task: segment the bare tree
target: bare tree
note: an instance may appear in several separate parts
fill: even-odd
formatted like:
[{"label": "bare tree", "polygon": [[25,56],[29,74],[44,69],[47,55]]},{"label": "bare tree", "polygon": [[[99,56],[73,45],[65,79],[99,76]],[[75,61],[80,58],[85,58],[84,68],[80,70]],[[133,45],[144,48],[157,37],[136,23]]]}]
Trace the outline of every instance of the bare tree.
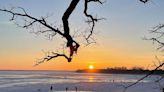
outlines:
[{"label": "bare tree", "polygon": [[[46,28],[46,30],[41,30],[36,33],[46,33],[50,32],[49,37],[53,37],[57,34],[66,39],[66,48],[69,48],[69,55],[67,55],[64,53],[62,53],[52,52],[45,57],[41,60],[40,60],[35,64],[37,65],[46,61],[48,61],[55,58],[59,57],[63,57],[69,62],[71,62],[74,55],[75,54],[76,54],[80,46],[80,45],[70,34],[71,29],[70,31],[69,20],[68,22],[70,15],[71,17],[72,12],[74,11],[80,0],[72,0],[69,6],[64,13],[62,17],[63,26],[63,30],[60,29],[60,28],[52,26],[51,24],[47,23],[46,18],[49,16],[45,17],[38,18],[31,16],[33,15],[29,15],[24,8],[20,7],[17,8],[22,10],[21,14],[20,12],[14,12],[14,8],[10,9],[0,9],[0,11],[5,12],[6,12],[12,15],[10,21],[15,21],[17,17],[21,17],[24,18],[24,25],[20,25],[19,23],[16,24],[20,27],[28,29],[29,28],[37,24],[38,25]],[[93,43],[89,40],[92,39],[93,31],[94,31],[95,23],[104,18],[97,18],[93,16],[94,15],[88,13],[88,9],[89,3],[94,2],[98,3],[103,4],[103,2],[99,0],[84,0],[84,12],[83,12],[85,16],[86,16],[88,20],[86,22],[89,24],[91,24],[91,27],[89,31],[89,34],[84,36],[87,43],[88,44]],[[145,3],[149,1],[150,0],[138,0],[141,2]]]},{"label": "bare tree", "polygon": [[[12,15],[10,21],[12,21],[16,20],[17,17],[21,17],[24,18],[24,25],[16,24],[20,27],[25,28],[27,29],[37,24],[41,26],[46,28],[46,30],[41,30],[36,33],[45,33],[50,32],[50,36],[53,37],[57,34],[66,39],[66,47],[69,48],[69,55],[67,55],[64,53],[52,52],[42,59],[37,62],[36,65],[37,65],[46,61],[48,61],[55,58],[59,57],[63,57],[69,62],[71,62],[74,55],[75,54],[76,54],[80,46],[80,44],[71,36],[70,31],[69,20],[68,22],[70,15],[71,17],[72,12],[74,11],[80,0],[71,0],[70,4],[64,13],[62,17],[63,26],[63,30],[62,31],[59,27],[55,27],[48,23],[46,20],[47,17],[43,17],[39,18],[33,17],[34,16],[28,14],[24,8],[20,7],[17,8],[23,11],[21,13],[17,12],[14,12],[14,8],[10,9],[0,9],[0,11],[8,13]],[[89,3],[94,2],[98,3],[103,4],[103,2],[99,0],[84,0],[84,9],[83,13],[87,18],[89,20],[85,21],[90,24],[91,24],[91,29],[90,27],[89,34],[87,35],[85,35],[85,39],[89,45],[91,43],[93,42],[90,42],[91,37],[93,34],[94,29],[96,22],[102,19],[103,18],[97,18],[93,16],[94,15],[88,13],[88,9]],[[163,36],[164,38],[164,32],[160,30],[163,28],[164,28],[164,24],[160,24],[156,26],[151,30],[151,33],[160,35],[157,37],[153,37],[146,40],[151,40],[159,44],[159,47],[156,49],[163,49],[164,47],[164,42],[163,42],[160,40]],[[138,80],[134,83],[127,86],[125,86],[125,90],[126,89],[136,84],[147,77],[151,75],[158,69],[164,65],[164,63],[160,63],[158,66],[145,76]],[[151,0],[138,0],[143,3],[146,3]],[[160,81],[163,77],[156,81]]]},{"label": "bare tree", "polygon": [[[149,31],[153,36],[154,37],[146,38],[145,36],[144,40],[149,40],[153,42],[153,44],[156,43],[158,45],[157,50],[159,50],[163,52],[164,50],[164,44],[163,40],[164,36],[164,29],[163,31],[164,27],[164,24],[158,24],[158,25],[154,27],[150,30]],[[160,60],[156,55],[155,57],[158,63],[158,65],[155,64],[154,66],[156,67],[153,69],[147,74],[139,79],[135,82],[129,85],[123,87],[126,89],[123,91],[125,91],[129,88],[135,85],[149,76],[153,74],[154,74],[154,72],[162,68],[163,68],[164,64],[164,60]],[[164,80],[164,78],[163,74],[159,75],[162,76],[160,78],[155,80],[155,82],[160,82],[163,78]],[[141,2],[146,3],[151,0],[140,0]],[[163,86],[161,89],[164,91],[164,90]]]},{"label": "bare tree", "polygon": [[[135,85],[149,76],[153,74],[154,74],[154,72],[161,68],[163,65],[164,67],[164,62],[162,63],[157,66],[147,74],[139,79],[135,82],[129,85],[123,87],[125,88],[124,92],[125,91],[129,88]],[[161,76],[161,78],[154,81],[157,82],[158,82],[164,78],[164,76]]]},{"label": "bare tree", "polygon": [[[45,17],[38,18],[31,16],[33,15],[29,15],[24,8],[20,7],[18,7],[19,10],[20,8],[22,12],[15,12],[14,9],[16,8],[8,9],[0,9],[0,11],[5,12],[6,12],[12,15],[10,21],[15,21],[17,17],[25,18],[24,19],[24,25],[20,25],[19,23],[16,24],[20,27],[28,29],[29,28],[37,24],[38,25],[46,28],[46,30],[41,30],[36,33],[45,33],[49,32],[50,34],[49,36],[53,37],[53,36],[57,35],[57,34],[66,39],[66,48],[69,48],[69,55],[68,55],[64,53],[52,52],[42,59],[37,62],[36,65],[37,65],[46,61],[48,61],[55,58],[59,57],[63,57],[69,62],[71,62],[74,54],[76,54],[80,46],[80,44],[71,36],[70,31],[69,20],[68,22],[70,15],[71,17],[72,12],[74,11],[80,0],[72,0],[69,6],[64,13],[62,17],[63,26],[63,30],[59,30],[61,29],[57,27],[53,27],[51,24],[47,23],[46,18],[49,16]],[[89,45],[91,43],[90,40],[90,39],[92,35],[94,30],[95,24],[98,20],[101,20],[88,13],[88,9],[89,3],[94,2],[102,4],[103,3],[99,0],[84,0],[84,15],[88,18],[87,23],[91,24],[91,26],[90,30],[87,31],[91,32],[87,35],[85,35],[85,39]]]}]

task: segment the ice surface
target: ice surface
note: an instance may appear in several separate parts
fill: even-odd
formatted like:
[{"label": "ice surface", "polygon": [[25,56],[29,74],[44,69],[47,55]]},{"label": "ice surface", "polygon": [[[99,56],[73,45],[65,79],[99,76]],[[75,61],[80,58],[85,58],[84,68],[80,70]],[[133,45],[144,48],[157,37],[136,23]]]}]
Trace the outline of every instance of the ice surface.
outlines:
[{"label": "ice surface", "polygon": [[[66,72],[46,71],[0,71],[0,92],[66,92],[66,88],[68,88],[68,92],[75,92],[76,88],[77,88],[77,92],[123,92],[125,86],[136,81],[136,80],[140,78],[145,75],[138,75],[118,74],[104,74],[84,73]],[[164,89],[164,80],[161,80],[161,83],[155,83],[154,81],[159,78],[161,77],[157,75],[153,75],[145,79],[136,85],[131,87],[126,90],[126,92],[162,92],[162,86]],[[54,88],[50,89],[51,85]]]}]

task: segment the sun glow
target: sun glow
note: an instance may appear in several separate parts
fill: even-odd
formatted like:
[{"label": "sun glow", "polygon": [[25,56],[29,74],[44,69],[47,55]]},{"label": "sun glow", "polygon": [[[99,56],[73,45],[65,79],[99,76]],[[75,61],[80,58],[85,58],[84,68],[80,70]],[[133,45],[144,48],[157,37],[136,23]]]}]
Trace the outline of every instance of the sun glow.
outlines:
[{"label": "sun glow", "polygon": [[89,69],[91,70],[95,68],[94,67],[93,65],[89,65]]}]

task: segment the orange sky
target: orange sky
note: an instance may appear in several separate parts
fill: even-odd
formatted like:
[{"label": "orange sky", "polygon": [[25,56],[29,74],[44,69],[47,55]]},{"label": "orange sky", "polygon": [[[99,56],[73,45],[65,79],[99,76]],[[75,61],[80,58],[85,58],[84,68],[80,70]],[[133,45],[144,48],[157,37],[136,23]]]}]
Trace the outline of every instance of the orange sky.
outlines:
[{"label": "orange sky", "polygon": [[0,69],[14,69],[41,70],[71,70],[88,68],[88,67],[91,63],[96,68],[117,67],[125,66],[128,67],[138,66],[142,67],[149,66],[147,65],[152,64],[152,59],[154,59],[153,53],[147,54],[138,53],[128,54],[131,52],[126,52],[123,50],[117,51],[117,49],[112,49],[112,50],[105,48],[103,48],[103,46],[92,45],[94,46],[85,47],[79,50],[78,54],[75,56],[74,57],[72,62],[70,63],[69,63],[64,59],[62,58],[54,59],[48,62],[46,62],[34,67],[33,65],[37,59],[38,58],[39,58],[45,55],[40,51],[39,53],[39,51],[35,53],[28,53],[28,51],[21,51],[17,53],[13,54],[9,58],[7,54],[1,58],[1,61],[6,61],[4,62],[0,62]]}]

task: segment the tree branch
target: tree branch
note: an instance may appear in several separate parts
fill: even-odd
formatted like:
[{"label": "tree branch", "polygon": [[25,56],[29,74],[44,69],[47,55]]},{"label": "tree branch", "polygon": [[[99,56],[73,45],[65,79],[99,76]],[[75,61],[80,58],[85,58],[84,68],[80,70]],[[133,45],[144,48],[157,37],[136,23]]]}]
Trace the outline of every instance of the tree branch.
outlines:
[{"label": "tree branch", "polygon": [[[29,28],[27,27],[32,26],[35,22],[36,24],[36,22],[41,24],[46,27],[54,31],[55,32],[56,32],[61,35],[63,36],[63,34],[60,30],[56,29],[51,26],[47,24],[44,18],[40,19],[38,19],[27,14],[28,13],[20,14],[22,13],[17,13],[13,11],[5,9],[0,9],[0,11],[2,11],[12,14],[12,18],[9,20],[13,21],[17,15],[18,16],[28,18],[32,20],[32,22],[30,22],[30,23],[23,26],[21,27],[25,28]],[[21,9],[23,9],[25,11],[22,7]],[[20,7],[19,6],[19,8],[20,8]]]},{"label": "tree branch", "polygon": [[164,66],[164,60],[163,63],[162,63],[154,69],[150,71],[150,72],[141,78],[139,79],[135,82],[129,85],[124,87],[126,89],[124,91],[128,88],[135,85],[144,79],[151,75],[157,70],[163,66]]},{"label": "tree branch", "polygon": [[[88,11],[88,6],[89,2],[99,2],[100,4],[104,4],[99,0],[85,0],[84,5],[84,13],[85,15],[88,19],[87,23],[88,21],[88,23],[92,23],[91,29],[89,35],[85,38],[88,44],[89,42],[90,44],[89,39],[92,35],[94,30],[95,24],[95,22],[99,21],[97,20],[102,20],[100,19],[94,18],[93,15],[89,14],[88,15],[87,9]],[[102,19],[103,19],[103,18],[102,17]]]},{"label": "tree branch", "polygon": [[64,35],[67,40],[67,47],[71,48],[70,49],[70,59],[71,59],[75,51],[76,53],[80,45],[75,41],[73,39],[71,36],[69,30],[70,32],[69,26],[69,22],[68,21],[69,17],[72,13],[76,7],[79,2],[79,0],[72,0],[72,1],[67,9],[63,15],[62,20],[63,20],[64,34]]},{"label": "tree branch", "polygon": [[145,3],[146,3],[150,0],[140,0],[140,2]]},{"label": "tree branch", "polygon": [[48,55],[44,58],[40,60],[38,60],[34,66],[36,66],[40,64],[51,60],[58,57],[63,57],[68,60],[69,63],[71,60],[71,58],[70,58],[64,54],[62,54],[51,52],[53,53],[50,53],[54,55]]},{"label": "tree branch", "polygon": [[40,33],[44,33],[49,32],[51,31],[55,33],[53,34],[58,34],[67,40],[66,45],[69,49],[70,50],[69,52],[69,56],[68,56],[64,54],[52,53],[55,55],[51,56],[48,56],[44,58],[41,62],[48,61],[54,58],[59,57],[65,57],[69,63],[70,62],[71,62],[73,55],[77,52],[80,45],[74,40],[70,34],[69,23],[68,21],[69,17],[72,13],[76,7],[80,0],[72,0],[69,6],[66,10],[65,13],[64,13],[62,18],[63,22],[64,32],[62,32],[57,28],[52,27],[51,25],[47,23],[44,17],[42,17],[39,19],[28,14],[27,13],[24,8],[19,7],[17,7],[23,11],[23,13],[18,13],[13,11],[13,9],[11,10],[4,9],[0,9],[0,11],[6,12],[12,15],[11,19],[10,19],[11,21],[15,20],[16,17],[20,17],[27,18],[28,20],[25,19],[24,22],[26,23],[22,26],[21,27],[18,23],[17,25],[20,27],[28,29],[28,28],[32,26],[36,23],[37,23],[47,28],[49,30],[39,31],[37,32]]},{"label": "tree branch", "polygon": [[164,28],[164,24],[160,24],[156,26],[151,29],[150,32],[151,34],[155,34],[155,37],[147,38],[145,38],[145,40],[149,40],[153,41],[154,44],[156,42],[158,45],[157,50],[162,50],[163,52],[164,42],[160,41],[162,40],[164,36],[164,32],[161,30]]}]

